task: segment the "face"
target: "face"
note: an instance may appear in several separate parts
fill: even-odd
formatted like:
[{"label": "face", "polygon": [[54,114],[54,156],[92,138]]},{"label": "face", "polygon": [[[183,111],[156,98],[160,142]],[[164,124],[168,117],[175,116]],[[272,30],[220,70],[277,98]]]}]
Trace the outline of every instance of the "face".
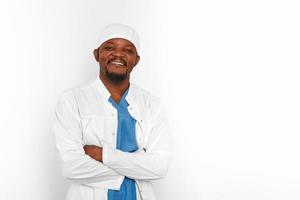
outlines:
[{"label": "face", "polygon": [[95,60],[96,59],[100,66],[100,76],[102,76],[113,82],[121,82],[126,79],[129,79],[130,74],[133,68],[138,63],[140,58],[134,45],[129,41],[125,39],[119,38],[116,38],[105,41],[97,50],[96,48],[94,51]]}]

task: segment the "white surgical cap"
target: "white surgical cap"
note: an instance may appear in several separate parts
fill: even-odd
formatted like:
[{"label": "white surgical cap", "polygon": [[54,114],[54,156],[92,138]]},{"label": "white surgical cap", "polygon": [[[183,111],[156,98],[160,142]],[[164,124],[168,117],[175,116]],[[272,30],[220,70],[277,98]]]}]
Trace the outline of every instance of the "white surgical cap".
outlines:
[{"label": "white surgical cap", "polygon": [[108,25],[102,29],[101,33],[100,31],[99,46],[106,41],[110,39],[117,38],[122,38],[128,40],[136,47],[137,51],[139,51],[139,39],[138,35],[134,29],[126,25],[117,23],[113,23],[113,24]]}]

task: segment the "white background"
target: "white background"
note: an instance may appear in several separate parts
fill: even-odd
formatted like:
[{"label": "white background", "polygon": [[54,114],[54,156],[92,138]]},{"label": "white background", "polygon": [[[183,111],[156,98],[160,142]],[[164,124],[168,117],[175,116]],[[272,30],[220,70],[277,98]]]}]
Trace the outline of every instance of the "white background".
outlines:
[{"label": "white background", "polygon": [[0,149],[0,200],[58,200],[63,199],[69,183],[61,176],[60,167],[54,146],[52,128],[55,105],[59,94],[69,88],[95,78],[98,73],[98,66],[92,56],[92,51],[97,45],[97,35],[102,26],[112,22],[121,22],[133,26],[139,32],[141,40],[141,61],[132,75],[132,81],[161,97],[166,102],[173,133],[173,161],[167,179],[155,182],[155,190],[159,200],[289,200],[300,199],[300,162],[299,158],[300,146],[300,89],[300,2],[296,0],[234,0],[185,1],[102,0],[64,0],[16,0],[0,1],[0,90],[1,94],[0,115],[1,144]]}]

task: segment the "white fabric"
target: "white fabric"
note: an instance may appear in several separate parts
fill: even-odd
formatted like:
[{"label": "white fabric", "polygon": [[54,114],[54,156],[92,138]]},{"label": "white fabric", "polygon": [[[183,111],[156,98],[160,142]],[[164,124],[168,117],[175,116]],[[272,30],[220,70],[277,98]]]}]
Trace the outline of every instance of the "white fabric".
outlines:
[{"label": "white fabric", "polygon": [[[54,126],[54,132],[56,145],[62,165],[62,171],[64,176],[72,182],[66,196],[66,200],[107,200],[107,189],[119,189],[125,175],[136,180],[137,194],[137,199],[144,200],[156,200],[151,185],[151,180],[163,178],[167,172],[170,154],[170,140],[166,117],[161,103],[158,98],[154,97],[137,86],[131,83],[126,99],[129,104],[128,110],[131,116],[136,119],[136,135],[139,151],[132,153],[123,152],[116,149],[117,117],[117,111],[108,101],[110,94],[98,77],[96,80],[84,85],[69,90],[63,93],[58,102],[56,110],[56,118]],[[83,145],[95,145],[103,147],[103,163],[96,161],[84,153]]]},{"label": "white fabric", "polygon": [[110,39],[117,38],[121,38],[129,40],[136,48],[138,52],[139,50],[139,38],[137,32],[132,28],[126,25],[117,23],[113,23],[115,24],[106,25],[108,26],[104,27],[100,33],[99,42],[98,40],[98,45],[101,46],[101,44]]}]

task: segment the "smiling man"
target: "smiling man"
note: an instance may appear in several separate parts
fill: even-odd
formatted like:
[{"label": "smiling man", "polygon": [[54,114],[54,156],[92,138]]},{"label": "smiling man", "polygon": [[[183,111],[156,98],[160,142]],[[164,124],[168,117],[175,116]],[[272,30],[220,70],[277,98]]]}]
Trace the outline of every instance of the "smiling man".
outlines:
[{"label": "smiling man", "polygon": [[136,85],[130,82],[130,74],[139,61],[139,37],[131,27],[121,24],[111,24],[104,28],[100,34],[99,47],[93,51],[94,56],[100,67],[100,72],[96,80],[64,92],[59,99],[56,110],[56,118],[54,128],[56,145],[62,165],[63,175],[72,182],[66,196],[66,200],[156,200],[152,189],[151,181],[165,177],[168,168],[170,155],[169,134],[165,112],[159,99]]}]

